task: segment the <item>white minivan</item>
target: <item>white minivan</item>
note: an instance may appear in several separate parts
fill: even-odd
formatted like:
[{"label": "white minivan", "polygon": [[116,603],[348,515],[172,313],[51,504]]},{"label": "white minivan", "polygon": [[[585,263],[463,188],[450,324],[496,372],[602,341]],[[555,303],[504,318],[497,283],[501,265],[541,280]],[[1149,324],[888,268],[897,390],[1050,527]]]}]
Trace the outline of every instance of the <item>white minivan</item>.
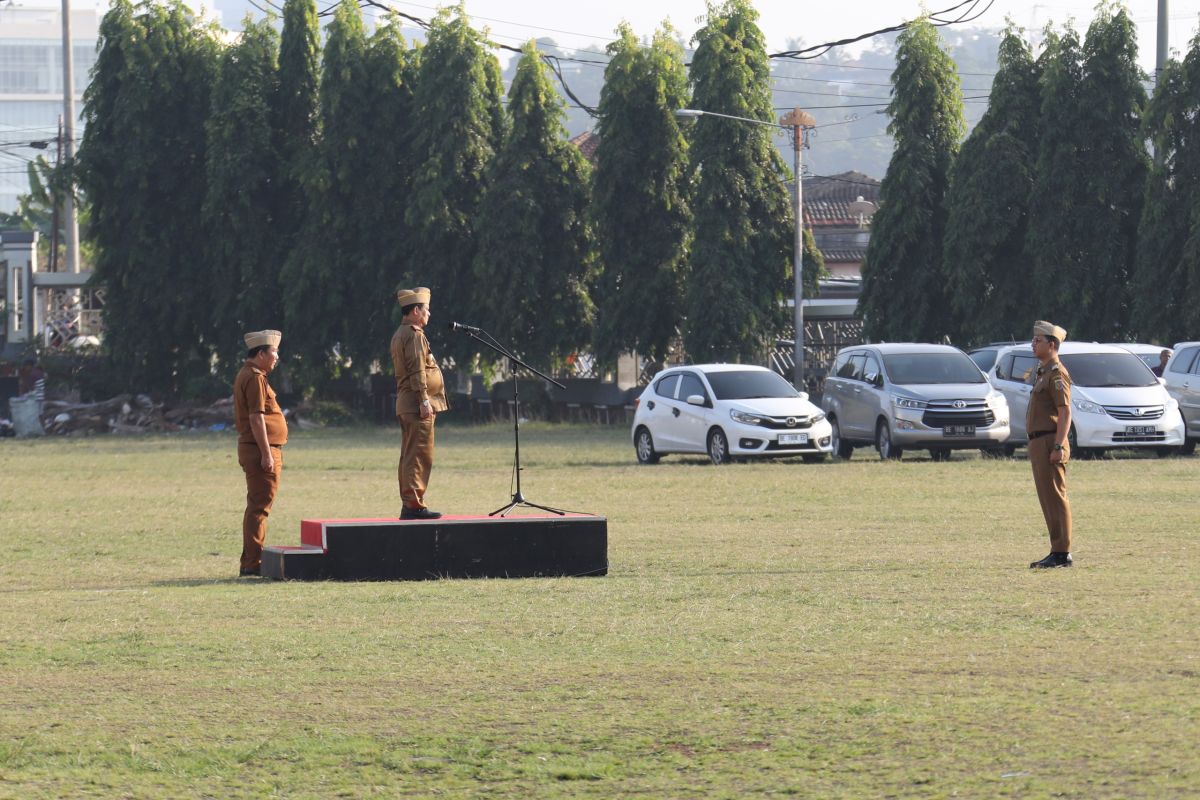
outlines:
[{"label": "white minivan", "polygon": [[[1060,346],[1059,357],[1072,379],[1072,427],[1068,438],[1076,457],[1093,455],[1111,448],[1157,447],[1161,455],[1173,452],[1184,444],[1184,427],[1177,402],[1141,359],[1122,346],[1068,341]],[[1005,449],[1009,451],[1028,442],[1025,418],[1032,386],[1032,377],[1039,364],[1029,344],[1010,346],[1001,351],[986,375],[991,384],[1006,396],[1011,413],[1011,433]]]}]

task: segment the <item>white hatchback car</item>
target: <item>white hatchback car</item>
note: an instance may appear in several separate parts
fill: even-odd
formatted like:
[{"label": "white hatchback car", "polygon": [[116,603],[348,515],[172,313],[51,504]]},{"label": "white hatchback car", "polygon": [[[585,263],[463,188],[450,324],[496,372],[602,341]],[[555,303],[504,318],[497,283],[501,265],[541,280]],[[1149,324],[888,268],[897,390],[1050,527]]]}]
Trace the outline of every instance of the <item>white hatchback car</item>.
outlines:
[{"label": "white hatchback car", "polygon": [[[1060,346],[1060,359],[1072,378],[1072,425],[1069,436],[1072,449],[1081,457],[1111,448],[1153,447],[1165,454],[1184,444],[1184,428],[1178,404],[1142,359],[1125,348],[1117,345],[1067,341]],[[1025,417],[1032,386],[1029,379],[1038,364],[1030,345],[1016,345],[1002,351],[986,375],[993,386],[1006,396],[1011,412],[1011,434],[1005,449],[1026,445],[1028,439]]]},{"label": "white hatchback car", "polygon": [[706,453],[714,464],[723,464],[738,457],[801,455],[806,462],[824,460],[831,451],[831,429],[823,412],[775,372],[762,367],[732,364],[707,364],[669,368],[657,374],[638,399],[631,433],[639,463],[655,464],[664,453]]}]

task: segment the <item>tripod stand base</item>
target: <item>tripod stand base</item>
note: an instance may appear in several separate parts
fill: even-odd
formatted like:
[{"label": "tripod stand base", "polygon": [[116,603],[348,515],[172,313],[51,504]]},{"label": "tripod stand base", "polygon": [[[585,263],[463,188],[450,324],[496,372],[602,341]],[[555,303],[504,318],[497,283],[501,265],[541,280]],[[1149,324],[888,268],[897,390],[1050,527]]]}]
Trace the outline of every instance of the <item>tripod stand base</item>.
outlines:
[{"label": "tripod stand base", "polygon": [[541,505],[527,501],[520,493],[513,495],[512,499],[510,503],[488,514],[489,518],[497,516],[505,517],[517,507],[525,507],[534,508],[562,516],[567,515],[567,511],[547,506]]}]

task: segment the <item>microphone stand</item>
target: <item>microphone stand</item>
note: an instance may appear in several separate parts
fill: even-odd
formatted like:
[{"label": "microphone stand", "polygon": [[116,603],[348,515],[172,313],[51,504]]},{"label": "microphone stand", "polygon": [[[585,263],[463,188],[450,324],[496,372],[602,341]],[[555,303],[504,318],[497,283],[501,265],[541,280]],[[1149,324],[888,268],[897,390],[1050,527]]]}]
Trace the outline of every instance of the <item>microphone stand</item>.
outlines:
[{"label": "microphone stand", "polygon": [[506,517],[515,508],[519,506],[531,507],[559,515],[566,515],[566,511],[528,501],[523,495],[521,487],[521,474],[519,432],[520,409],[519,400],[519,380],[515,367],[520,366],[561,389],[566,389],[564,385],[529,365],[501,345],[487,332],[477,328],[452,323],[451,330],[456,331],[460,330],[476,341],[509,360],[514,382],[513,416],[515,490],[511,497],[511,501],[506,505],[489,513],[489,517],[497,516]]}]

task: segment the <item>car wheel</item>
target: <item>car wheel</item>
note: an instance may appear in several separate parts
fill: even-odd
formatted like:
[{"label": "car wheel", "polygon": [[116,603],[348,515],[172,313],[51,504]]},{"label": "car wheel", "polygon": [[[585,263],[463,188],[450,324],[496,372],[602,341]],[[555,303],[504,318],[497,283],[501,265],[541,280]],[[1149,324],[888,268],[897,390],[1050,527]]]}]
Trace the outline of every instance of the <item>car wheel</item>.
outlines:
[{"label": "car wheel", "polygon": [[1193,439],[1185,439],[1184,444],[1179,449],[1179,454],[1191,456],[1195,451],[1197,440]]},{"label": "car wheel", "polygon": [[707,441],[707,448],[710,459],[714,465],[722,465],[730,463],[732,459],[730,455],[728,441],[724,432],[719,428],[714,428],[709,433]]},{"label": "car wheel", "polygon": [[840,426],[836,417],[831,417],[830,421],[832,432],[832,450],[837,457],[847,460],[851,458],[854,448],[851,444],[842,438],[840,432]]},{"label": "car wheel", "polygon": [[932,448],[929,450],[932,460],[935,462],[942,462],[949,461],[951,457],[951,452],[949,448]]},{"label": "car wheel", "polygon": [[650,465],[658,462],[661,456],[655,451],[652,436],[648,429],[640,426],[635,437],[635,447],[638,463]]},{"label": "car wheel", "polygon": [[1099,457],[1103,453],[1103,449],[1091,448],[1078,448],[1076,431],[1073,424],[1068,432],[1068,443],[1069,443],[1072,457],[1082,460],[1093,460]]},{"label": "car wheel", "polygon": [[876,435],[876,447],[882,460],[898,460],[902,459],[903,449],[893,445],[890,430],[886,420],[881,419],[877,424]]},{"label": "car wheel", "polygon": [[819,454],[804,454],[801,459],[806,463],[821,463],[827,460],[826,454],[821,453]]}]

